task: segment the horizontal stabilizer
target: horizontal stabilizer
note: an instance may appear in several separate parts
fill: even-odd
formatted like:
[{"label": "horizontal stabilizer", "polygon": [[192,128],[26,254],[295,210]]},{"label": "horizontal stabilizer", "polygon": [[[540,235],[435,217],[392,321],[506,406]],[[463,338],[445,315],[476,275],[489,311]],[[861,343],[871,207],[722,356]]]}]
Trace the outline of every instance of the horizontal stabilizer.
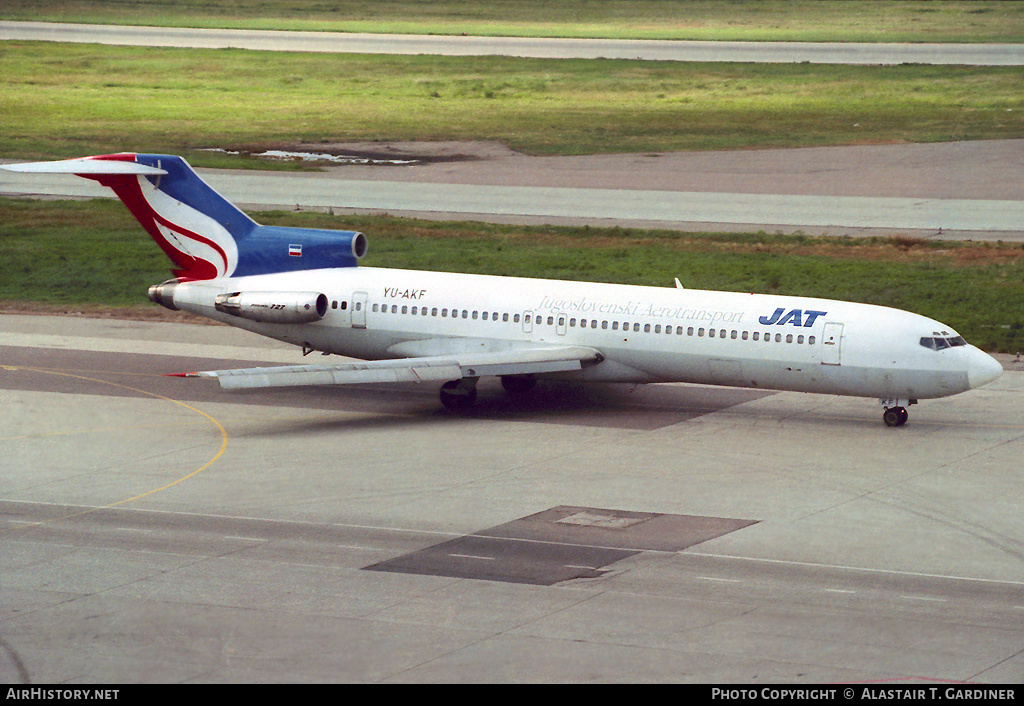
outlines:
[{"label": "horizontal stabilizer", "polygon": [[190,377],[217,377],[223,389],[240,389],[289,386],[445,381],[469,377],[535,374],[580,370],[587,364],[599,362],[602,356],[593,349],[577,347],[548,348],[544,347],[478,353],[455,356],[439,356],[371,361],[357,361],[324,365],[280,366],[197,372],[184,375]]},{"label": "horizontal stabilizer", "polygon": [[167,175],[167,170],[130,161],[84,158],[67,160],[4,165],[0,165],[0,168],[14,172],[68,174],[81,175],[85,174],[102,175]]}]

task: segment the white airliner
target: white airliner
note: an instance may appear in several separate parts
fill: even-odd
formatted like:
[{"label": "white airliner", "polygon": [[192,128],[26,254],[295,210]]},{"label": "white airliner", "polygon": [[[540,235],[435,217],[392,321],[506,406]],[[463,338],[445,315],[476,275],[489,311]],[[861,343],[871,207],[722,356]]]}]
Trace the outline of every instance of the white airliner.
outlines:
[{"label": "white airliner", "polygon": [[1001,365],[944,324],[916,314],[880,306],[800,297],[692,290],[679,285],[664,288],[357,267],[367,248],[361,233],[258,225],[202,181],[182,158],[168,155],[117,154],[62,161],[5,166],[9,170],[78,174],[111,187],[175,264],[176,279],[150,287],[149,299],[171,309],[188,311],[313,351],[359,359],[336,363],[182,373],[188,376],[216,377],[224,388],[438,381],[443,405],[460,409],[474,402],[478,378],[497,375],[508,392],[524,393],[542,376],[598,382],[680,382],[879,398],[887,426],[901,426],[908,420],[907,407],[921,399],[947,397],[988,383],[1001,376]]}]

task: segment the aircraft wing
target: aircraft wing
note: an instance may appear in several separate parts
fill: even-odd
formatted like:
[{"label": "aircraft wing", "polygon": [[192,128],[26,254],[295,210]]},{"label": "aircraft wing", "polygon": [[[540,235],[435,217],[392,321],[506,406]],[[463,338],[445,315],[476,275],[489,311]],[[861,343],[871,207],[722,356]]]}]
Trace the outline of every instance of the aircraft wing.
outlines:
[{"label": "aircraft wing", "polygon": [[496,376],[546,373],[579,370],[588,365],[600,362],[603,358],[596,350],[584,347],[521,347],[498,351],[483,351],[371,361],[353,361],[322,365],[279,366],[181,373],[176,375],[186,377],[216,377],[224,389],[238,389],[291,386],[440,381],[456,380],[465,377]]}]

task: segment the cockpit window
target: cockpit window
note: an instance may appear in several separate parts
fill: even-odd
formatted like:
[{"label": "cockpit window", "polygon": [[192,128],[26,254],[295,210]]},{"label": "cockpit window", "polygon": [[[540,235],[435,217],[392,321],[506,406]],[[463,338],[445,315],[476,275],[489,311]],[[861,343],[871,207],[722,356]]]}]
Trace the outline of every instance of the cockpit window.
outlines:
[{"label": "cockpit window", "polygon": [[965,346],[967,342],[960,336],[934,336],[932,337],[923,337],[919,340],[921,346],[937,351],[952,347]]}]

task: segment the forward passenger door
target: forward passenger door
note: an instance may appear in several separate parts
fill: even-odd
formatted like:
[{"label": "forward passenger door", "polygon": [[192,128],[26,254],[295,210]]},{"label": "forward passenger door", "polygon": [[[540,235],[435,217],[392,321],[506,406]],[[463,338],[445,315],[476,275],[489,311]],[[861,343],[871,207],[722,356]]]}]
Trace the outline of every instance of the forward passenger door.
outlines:
[{"label": "forward passenger door", "polygon": [[827,365],[841,365],[841,345],[843,334],[843,324],[835,322],[827,322],[824,327],[822,337],[822,364]]}]

